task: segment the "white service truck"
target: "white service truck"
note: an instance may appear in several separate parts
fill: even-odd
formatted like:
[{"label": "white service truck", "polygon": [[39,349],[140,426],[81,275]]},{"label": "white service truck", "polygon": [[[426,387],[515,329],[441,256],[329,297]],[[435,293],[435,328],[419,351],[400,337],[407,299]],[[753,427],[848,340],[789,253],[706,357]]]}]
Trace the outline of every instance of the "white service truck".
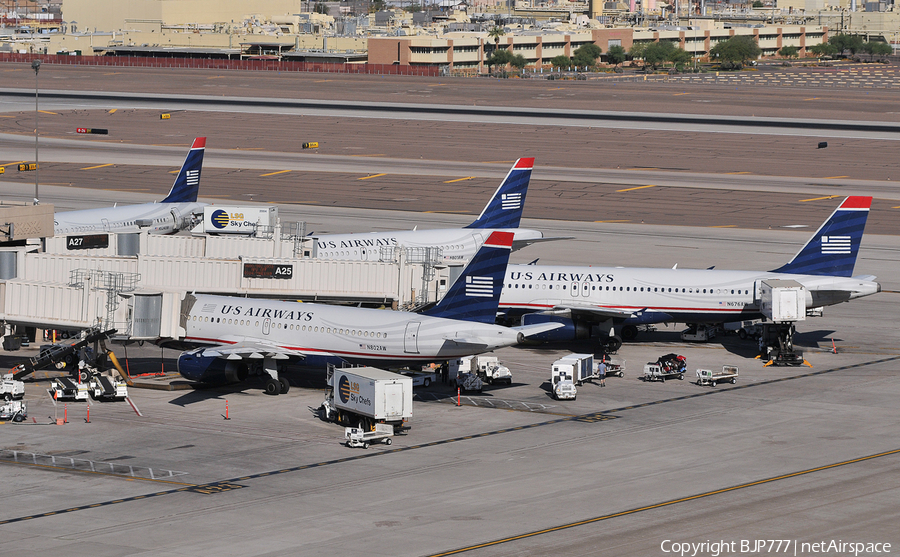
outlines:
[{"label": "white service truck", "polygon": [[724,365],[721,372],[703,369],[697,369],[697,385],[708,385],[714,387],[719,383],[728,382],[735,384],[739,373],[738,367],[734,366]]},{"label": "white service truck", "polygon": [[7,401],[15,399],[22,399],[25,393],[24,382],[14,379],[13,374],[5,374],[0,383],[0,397]]},{"label": "white service truck", "polygon": [[551,369],[551,393],[554,399],[559,400],[575,400],[577,396],[577,389],[573,380],[572,369],[570,365],[561,365],[557,366],[555,362]]},{"label": "white service truck", "polygon": [[352,367],[350,368],[329,368],[327,375],[327,384],[326,397],[320,409],[322,417],[330,421],[368,431],[374,431],[375,424],[379,423],[392,425],[396,433],[408,428],[405,423],[412,417],[413,385],[410,377],[372,367]]},{"label": "white service truck", "polygon": [[449,373],[451,377],[458,377],[468,373],[478,376],[484,383],[493,384],[504,384],[509,385],[512,381],[512,374],[508,367],[502,364],[496,356],[484,355],[479,355],[475,356],[469,356],[449,361]]}]

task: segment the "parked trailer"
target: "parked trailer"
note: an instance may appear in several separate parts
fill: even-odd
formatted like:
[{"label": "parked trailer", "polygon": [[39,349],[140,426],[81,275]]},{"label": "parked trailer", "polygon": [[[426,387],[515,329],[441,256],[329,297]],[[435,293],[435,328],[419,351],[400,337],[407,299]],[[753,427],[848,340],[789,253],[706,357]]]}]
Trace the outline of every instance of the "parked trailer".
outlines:
[{"label": "parked trailer", "polygon": [[684,380],[684,370],[679,368],[669,369],[659,365],[658,363],[649,363],[644,366],[644,381],[665,381],[668,379],[675,379]]},{"label": "parked trailer", "polygon": [[697,369],[697,385],[708,385],[714,387],[719,383],[728,382],[735,384],[738,376],[738,366],[723,366],[721,373],[711,370]]},{"label": "parked trailer", "polygon": [[353,368],[329,368],[327,375],[327,384],[326,397],[319,411],[323,418],[347,426],[355,426],[366,431],[374,431],[374,426],[379,423],[391,425],[396,433],[406,428],[405,424],[412,416],[413,385],[410,377],[371,367],[355,367]]},{"label": "parked trailer", "polygon": [[606,364],[606,375],[607,377],[611,376],[624,377],[625,374],[626,360],[617,358],[610,358],[606,355],[601,362]]},{"label": "parked trailer", "polygon": [[347,446],[352,448],[359,447],[368,448],[369,445],[376,442],[381,442],[387,445],[391,445],[394,432],[394,428],[390,424],[376,423],[374,431],[369,431],[354,427],[345,427],[345,437]]},{"label": "parked trailer", "polygon": [[566,372],[570,375],[573,382],[577,385],[581,385],[583,382],[598,378],[598,368],[594,361],[594,354],[570,354],[552,363],[552,371],[555,375],[558,372]]}]

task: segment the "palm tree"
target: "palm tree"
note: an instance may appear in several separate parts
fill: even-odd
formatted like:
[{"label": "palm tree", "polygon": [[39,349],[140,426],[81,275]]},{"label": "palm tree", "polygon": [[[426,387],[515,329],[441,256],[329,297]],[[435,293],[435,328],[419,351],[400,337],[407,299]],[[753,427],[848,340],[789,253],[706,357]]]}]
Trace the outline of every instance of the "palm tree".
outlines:
[{"label": "palm tree", "polygon": [[494,26],[488,33],[489,37],[493,38],[495,45],[495,51],[499,46],[500,39],[505,33],[503,28],[499,26]]}]

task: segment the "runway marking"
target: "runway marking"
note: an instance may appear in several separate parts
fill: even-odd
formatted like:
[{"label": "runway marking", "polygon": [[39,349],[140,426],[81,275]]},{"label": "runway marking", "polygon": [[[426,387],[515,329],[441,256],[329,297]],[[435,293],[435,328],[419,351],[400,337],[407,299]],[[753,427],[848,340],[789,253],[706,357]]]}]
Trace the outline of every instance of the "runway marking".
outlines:
[{"label": "runway marking", "polygon": [[[488,437],[562,423],[597,423],[618,418],[614,413],[632,409],[637,409],[670,402],[680,401],[705,396],[712,396],[743,389],[748,389],[780,382],[805,378],[874,365],[898,361],[900,356],[894,356],[857,364],[854,364],[770,380],[739,385],[723,389],[707,390],[693,394],[628,406],[623,408],[605,410],[584,415],[568,416],[521,426],[516,426],[476,434],[476,438]],[[363,459],[389,455],[462,441],[472,436],[451,438],[420,444],[381,450],[325,461],[254,474],[203,484],[181,484],[137,477],[132,479],[185,485],[185,487],[143,495],[143,499],[192,490],[199,487],[229,485],[244,481],[305,470],[310,468],[334,465]],[[87,509],[138,500],[136,496],[110,501],[90,504],[55,512],[55,513],[74,512]],[[899,452],[898,450],[817,468],[810,471],[820,470]],[[1,525],[38,518],[51,515],[45,514],[0,520]],[[737,489],[743,486],[737,486],[690,497],[695,498]],[[691,499],[685,498],[640,509],[644,510]],[[606,516],[605,519],[638,511],[633,510]],[[476,548],[474,546],[453,551],[457,553]],[[93,473],[88,471],[64,469],[69,472]],[[809,471],[784,475],[789,478]],[[753,485],[773,480],[773,479],[754,481]],[[603,520],[603,516],[589,521]],[[452,552],[437,555],[450,555]],[[566,525],[556,528],[561,530]],[[583,521],[576,524],[589,523]],[[505,538],[507,542],[513,538]],[[32,464],[18,463],[30,466]],[[553,530],[541,530],[545,532]]]},{"label": "runway marking", "polygon": [[469,177],[467,177],[456,179],[445,181],[442,183],[453,183],[457,182],[471,180],[476,178],[472,176]]},{"label": "runway marking", "polygon": [[208,80],[217,79],[221,79],[227,77],[225,76],[212,76],[207,78]]},{"label": "runway marking", "polygon": [[358,178],[358,180],[365,180],[369,179],[384,176],[388,174],[384,173],[379,173],[381,174],[376,174]]},{"label": "runway marking", "polygon": [[23,160],[22,161],[10,162],[11,163],[0,164],[0,166],[6,167],[7,166],[17,165],[23,163],[28,162]]},{"label": "runway marking", "polygon": [[683,93],[677,93],[672,95],[675,96],[679,96],[688,95],[692,93],[685,92]]},{"label": "runway marking", "polygon": [[0,115],[0,118],[17,118],[17,116]]},{"label": "runway marking", "polygon": [[711,226],[711,228],[734,228],[738,226],[733,224],[731,225],[723,225]]},{"label": "runway marking", "polygon": [[617,193],[627,192],[644,189],[649,188],[656,187],[656,185],[645,185],[647,186],[642,186],[629,188],[620,190],[616,190]]},{"label": "runway marking", "polygon": [[384,154],[355,154],[349,156],[356,157],[374,157],[387,156]]},{"label": "runway marking", "polygon": [[834,179],[849,178],[849,176],[832,176],[830,177],[826,177],[822,179]]},{"label": "runway marking", "polygon": [[314,83],[320,83],[333,81],[330,79],[326,79],[324,80],[315,80]]},{"label": "runway marking", "polygon": [[41,110],[38,111],[38,112],[51,115],[59,115],[58,113],[49,111]]},{"label": "runway marking", "polygon": [[818,97],[814,97],[805,99],[803,100],[805,101],[819,100],[819,98]]},{"label": "runway marking", "polygon": [[843,197],[840,195],[830,195],[832,196],[828,196],[813,198],[801,200],[798,202],[805,202],[822,200],[826,200],[833,199],[839,197]]},{"label": "runway marking", "polygon": [[103,164],[95,166],[81,168],[80,170],[91,170],[115,165],[112,163],[106,163],[108,164]]},{"label": "runway marking", "polygon": [[721,494],[818,472],[900,453],[900,449],[892,450],[835,463],[772,477],[757,480],[733,486],[649,505],[556,526],[482,543],[431,555],[428,557],[442,557],[453,555],[533,537],[615,518],[629,515]]},{"label": "runway marking", "polygon": [[116,112],[117,110],[118,109],[114,108],[110,110],[109,109],[108,114],[112,114]]},{"label": "runway marking", "polygon": [[737,172],[731,172],[725,173],[728,175],[741,175],[752,174],[752,172],[744,171],[741,171]]},{"label": "runway marking", "polygon": [[282,174],[291,172],[291,170],[281,170],[283,171],[278,171],[261,175],[259,176],[261,177],[265,177]]},{"label": "runway marking", "polygon": [[592,222],[599,223],[617,223],[632,222],[629,220],[622,219],[618,220],[602,220],[594,221]]}]

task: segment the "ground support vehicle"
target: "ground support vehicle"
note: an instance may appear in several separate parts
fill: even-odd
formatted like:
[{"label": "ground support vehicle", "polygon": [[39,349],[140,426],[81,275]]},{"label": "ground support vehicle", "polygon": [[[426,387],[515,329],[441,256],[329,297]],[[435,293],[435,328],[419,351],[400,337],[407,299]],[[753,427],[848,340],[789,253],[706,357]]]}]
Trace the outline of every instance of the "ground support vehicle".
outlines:
[{"label": "ground support vehicle", "polygon": [[706,342],[715,338],[717,333],[718,327],[712,325],[696,324],[689,324],[689,328],[681,332],[681,338],[683,341],[694,342]]},{"label": "ground support vehicle", "polygon": [[671,353],[659,357],[657,361],[648,363],[644,367],[644,381],[664,381],[668,379],[676,379],[683,380],[686,369],[686,360],[684,356]]},{"label": "ground support vehicle", "polygon": [[0,384],[0,397],[7,401],[15,399],[22,399],[25,393],[24,382],[20,381],[14,379],[12,373],[4,375]]},{"label": "ground support vehicle", "polygon": [[665,382],[668,379],[675,379],[684,380],[684,370],[680,369],[670,369],[668,370],[656,363],[649,363],[644,366],[644,381],[661,381]]},{"label": "ground support vehicle", "polygon": [[20,400],[16,400],[14,401],[8,401],[0,405],[0,420],[11,420],[14,422],[22,422],[27,416],[27,406],[25,402]]},{"label": "ground support vehicle", "polygon": [[577,390],[574,378],[573,360],[567,357],[556,361],[551,368],[551,393],[554,399],[559,400],[575,400],[577,396]]},{"label": "ground support vehicle", "polygon": [[606,357],[601,362],[606,364],[606,375],[607,377],[611,376],[624,377],[625,373],[626,360]]},{"label": "ground support vehicle", "polygon": [[464,373],[457,376],[456,379],[457,386],[463,391],[472,392],[482,392],[484,383],[480,377],[473,373]]},{"label": "ground support vehicle", "polygon": [[123,401],[128,395],[127,384],[123,381],[107,375],[100,374],[95,376],[93,381],[89,384],[90,388],[89,393],[92,399],[96,400],[111,401]]},{"label": "ground support vehicle", "polygon": [[[572,380],[576,386],[580,385],[584,382],[599,378],[598,365],[595,361],[593,354],[570,354],[552,363],[552,374],[565,372],[570,375]],[[607,374],[609,372],[607,367]]]},{"label": "ground support vehicle", "polygon": [[376,423],[372,432],[364,429],[353,427],[345,427],[345,437],[347,446],[352,448],[359,447],[367,448],[371,443],[381,442],[387,445],[391,445],[394,434],[394,427],[388,424]]},{"label": "ground support vehicle", "polygon": [[327,388],[325,400],[319,410],[322,418],[334,422],[368,431],[373,431],[378,423],[391,425],[395,433],[408,429],[406,423],[412,416],[413,387],[411,378],[402,375],[371,367],[359,367],[337,368],[329,367],[326,377]]},{"label": "ground support vehicle", "polygon": [[451,377],[457,377],[467,373],[475,374],[480,378],[482,382],[490,384],[504,384],[509,385],[512,381],[512,374],[508,367],[502,364],[496,356],[480,355],[476,356],[469,356],[449,361],[449,373]]},{"label": "ground support vehicle", "polygon": [[708,385],[714,387],[719,383],[728,382],[735,384],[738,376],[738,367],[725,365],[721,372],[702,369],[697,369],[697,385]]},{"label": "ground support vehicle", "polygon": [[66,377],[63,377],[51,380],[48,392],[55,400],[72,401],[87,401],[90,393],[93,389],[92,384],[78,382]]},{"label": "ground support vehicle", "polygon": [[438,373],[431,371],[421,371],[401,370],[397,373],[411,378],[413,387],[423,387],[427,388],[438,380]]}]

